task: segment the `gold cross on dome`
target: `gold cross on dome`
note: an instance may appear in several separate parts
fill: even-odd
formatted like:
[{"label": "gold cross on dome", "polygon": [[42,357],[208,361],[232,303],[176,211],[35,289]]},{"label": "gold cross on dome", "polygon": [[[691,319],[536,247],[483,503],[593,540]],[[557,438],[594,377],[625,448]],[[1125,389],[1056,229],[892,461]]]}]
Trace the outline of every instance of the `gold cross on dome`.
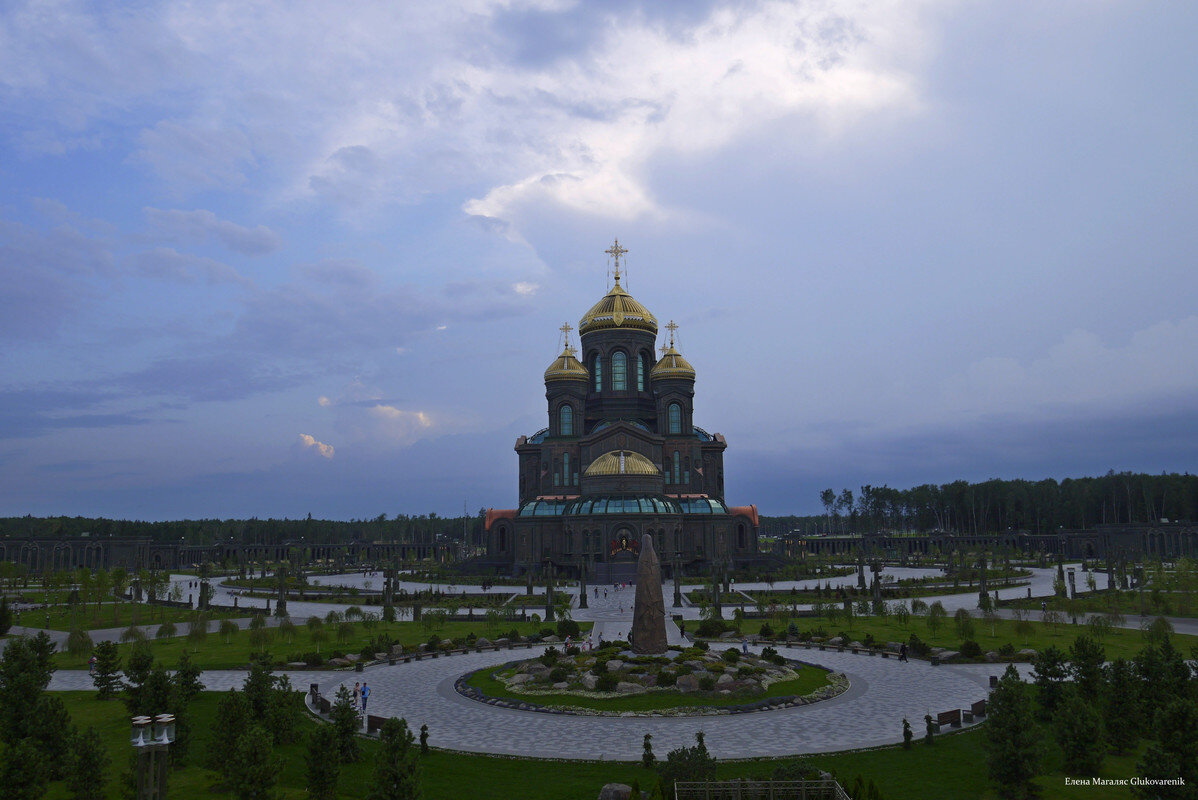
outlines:
[{"label": "gold cross on dome", "polygon": [[668,352],[669,348],[665,343],[658,348],[660,352],[663,356]]},{"label": "gold cross on dome", "polygon": [[620,258],[629,251],[619,245],[618,238],[616,238],[612,247],[604,251],[604,252],[613,257],[614,263],[614,278],[618,284],[620,277]]},{"label": "gold cross on dome", "polygon": [[674,345],[675,336],[675,332],[679,326],[672,320],[670,320],[665,327],[670,331],[670,335],[669,346],[672,348]]},{"label": "gold cross on dome", "polygon": [[570,332],[575,329],[571,326],[567,321],[559,329],[563,334],[565,336],[568,338]]}]

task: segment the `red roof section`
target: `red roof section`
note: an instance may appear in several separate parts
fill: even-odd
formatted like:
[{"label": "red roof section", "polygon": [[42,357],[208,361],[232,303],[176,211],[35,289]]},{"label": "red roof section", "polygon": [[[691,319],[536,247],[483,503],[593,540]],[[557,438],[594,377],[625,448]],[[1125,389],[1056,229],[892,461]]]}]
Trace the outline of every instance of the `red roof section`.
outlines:
[{"label": "red roof section", "polygon": [[757,509],[755,505],[750,505],[746,506],[729,506],[729,512],[733,515],[741,515],[749,517],[752,521],[753,525],[759,527],[759,518]]},{"label": "red roof section", "polygon": [[489,508],[486,513],[484,529],[489,531],[494,521],[501,519],[514,519],[518,513],[518,509],[497,509]]}]

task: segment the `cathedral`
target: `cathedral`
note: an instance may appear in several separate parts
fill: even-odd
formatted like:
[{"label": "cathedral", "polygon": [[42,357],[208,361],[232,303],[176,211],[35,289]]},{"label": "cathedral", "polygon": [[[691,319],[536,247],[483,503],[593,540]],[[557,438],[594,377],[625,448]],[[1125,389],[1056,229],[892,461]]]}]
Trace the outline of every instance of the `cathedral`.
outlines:
[{"label": "cathedral", "polygon": [[651,535],[666,576],[679,569],[690,575],[712,567],[758,560],[758,514],[755,506],[726,506],[724,497],[723,436],[694,425],[692,415],[696,370],[675,346],[673,322],[667,325],[669,342],[657,351],[658,322],[652,313],[621,286],[621,257],[627,252],[617,242],[606,251],[614,260],[614,286],[578,322],[582,360],[568,339],[572,327],[564,324],[565,348],[544,372],[549,426],[516,441],[519,469],[519,508],[486,512],[487,562],[512,574],[551,569],[558,574],[587,576],[603,582],[632,579],[643,534]]}]

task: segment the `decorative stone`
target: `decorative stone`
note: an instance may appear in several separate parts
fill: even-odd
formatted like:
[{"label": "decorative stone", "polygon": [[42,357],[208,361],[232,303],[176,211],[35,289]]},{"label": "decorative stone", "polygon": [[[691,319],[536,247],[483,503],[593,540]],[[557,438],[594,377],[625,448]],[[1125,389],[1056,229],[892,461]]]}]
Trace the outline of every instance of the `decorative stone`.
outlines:
[{"label": "decorative stone", "polygon": [[1000,654],[996,651],[987,651],[984,657],[987,662],[995,663],[1001,660]]},{"label": "decorative stone", "polygon": [[603,786],[600,792],[598,800],[629,800],[632,791],[631,786],[617,783],[610,783]]},{"label": "decorative stone", "polygon": [[587,673],[582,676],[581,681],[584,688],[588,691],[593,691],[596,689],[598,681],[598,677],[591,673]]},{"label": "decorative stone", "polygon": [[558,643],[562,641],[560,638],[555,635],[550,635],[542,638],[542,642],[549,643]]},{"label": "decorative stone", "polygon": [[567,681],[556,682],[556,683],[552,684],[552,688],[559,690],[567,689],[569,685]]},{"label": "decorative stone", "polygon": [[359,661],[361,657],[360,654],[350,653],[343,658],[351,663]]},{"label": "decorative stone", "polygon": [[661,654],[667,652],[667,643],[665,625],[665,609],[661,583],[660,563],[654,548],[652,537],[647,534],[642,536],[641,551],[638,561],[633,619],[633,624],[629,636],[631,649],[637,654]]},{"label": "decorative stone", "polygon": [[624,662],[619,659],[609,659],[607,663],[608,669],[609,672],[613,672],[618,671],[624,667]]},{"label": "decorative stone", "polygon": [[475,647],[487,647],[492,646],[492,642],[484,637],[480,637],[475,640]]},{"label": "decorative stone", "polygon": [[616,688],[616,692],[623,694],[629,694],[643,691],[643,687],[638,684],[625,681],[618,681]]},{"label": "decorative stone", "polygon": [[521,673],[514,676],[507,682],[509,686],[516,686],[525,684],[534,679],[533,676],[526,673]]},{"label": "decorative stone", "polygon": [[735,679],[730,675],[725,673],[716,680],[716,684],[719,686],[725,686],[734,682]]},{"label": "decorative stone", "polygon": [[685,693],[693,692],[699,690],[699,678],[692,674],[679,676],[676,680],[676,685],[679,691]]}]

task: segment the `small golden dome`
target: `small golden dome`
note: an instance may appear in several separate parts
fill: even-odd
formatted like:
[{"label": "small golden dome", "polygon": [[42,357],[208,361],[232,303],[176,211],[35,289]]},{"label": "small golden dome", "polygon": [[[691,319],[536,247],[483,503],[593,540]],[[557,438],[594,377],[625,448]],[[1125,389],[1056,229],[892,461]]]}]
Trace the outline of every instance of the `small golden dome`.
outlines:
[{"label": "small golden dome", "polygon": [[595,459],[586,469],[584,475],[589,476],[622,475],[657,475],[661,473],[656,465],[643,455],[628,450],[620,450],[607,452]]},{"label": "small golden dome", "polygon": [[671,345],[653,367],[650,373],[651,378],[655,380],[662,379],[677,378],[694,380],[696,376],[695,368]]},{"label": "small golden dome", "polygon": [[545,371],[544,378],[546,382],[556,380],[570,380],[589,381],[589,374],[585,367],[578,361],[574,354],[573,348],[567,346]]},{"label": "small golden dome", "polygon": [[618,275],[611,290],[581,318],[578,329],[580,335],[597,330],[611,328],[634,328],[648,331],[656,335],[657,331],[657,320],[646,308],[622,288]]}]

